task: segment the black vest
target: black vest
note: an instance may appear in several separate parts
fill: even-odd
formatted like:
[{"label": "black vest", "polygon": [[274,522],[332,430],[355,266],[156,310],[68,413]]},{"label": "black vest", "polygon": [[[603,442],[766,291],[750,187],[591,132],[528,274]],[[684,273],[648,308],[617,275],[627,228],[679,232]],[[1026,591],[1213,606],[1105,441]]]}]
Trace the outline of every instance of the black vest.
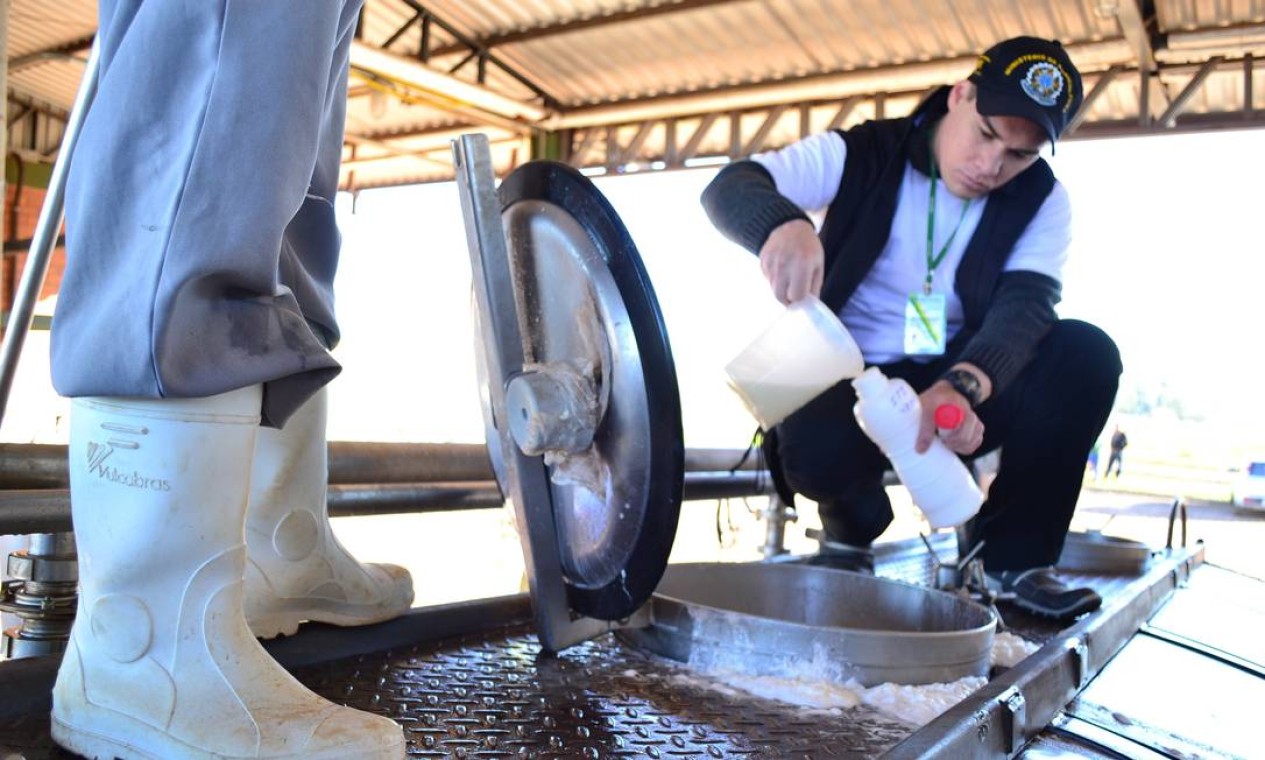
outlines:
[{"label": "black vest", "polygon": [[[822,300],[838,313],[880,256],[889,238],[906,162],[912,159],[918,168],[929,167],[926,131],[947,111],[948,87],[942,87],[930,96],[909,118],[866,122],[841,133],[848,147],[840,190],[828,208],[820,234],[826,255]],[[963,303],[965,326],[970,330],[978,329],[987,310],[996,282],[1015,244],[1054,187],[1055,177],[1044,160],[1039,160],[1002,187],[991,191],[984,211],[955,274],[955,291]]]}]

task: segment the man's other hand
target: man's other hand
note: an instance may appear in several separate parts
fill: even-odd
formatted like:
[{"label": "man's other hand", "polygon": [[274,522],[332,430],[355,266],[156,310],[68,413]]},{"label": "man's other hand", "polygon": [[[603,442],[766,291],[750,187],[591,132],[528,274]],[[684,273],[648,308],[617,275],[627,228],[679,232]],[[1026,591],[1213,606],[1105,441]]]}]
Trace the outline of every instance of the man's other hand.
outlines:
[{"label": "man's other hand", "polygon": [[[915,448],[918,453],[925,453],[938,431],[941,439],[950,450],[960,455],[969,455],[976,451],[983,442],[984,426],[970,406],[969,401],[945,381],[937,381],[920,395],[921,411],[920,426]],[[938,430],[935,423],[935,410],[942,405],[950,405],[958,407],[963,413],[963,419],[957,426],[949,430]]]}]

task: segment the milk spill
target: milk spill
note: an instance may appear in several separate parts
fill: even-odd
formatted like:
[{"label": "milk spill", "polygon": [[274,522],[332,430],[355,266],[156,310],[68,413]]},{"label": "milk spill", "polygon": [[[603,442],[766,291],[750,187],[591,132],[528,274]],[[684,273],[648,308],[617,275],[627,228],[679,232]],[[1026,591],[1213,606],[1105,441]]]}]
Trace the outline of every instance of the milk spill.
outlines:
[{"label": "milk spill", "polygon": [[1012,667],[1039,649],[1039,645],[1008,632],[995,633],[991,657],[991,665],[1008,668]]},{"label": "milk spill", "polygon": [[[886,683],[869,688],[852,679],[841,683],[807,673],[792,677],[753,675],[728,668],[713,666],[704,671],[674,674],[664,679],[672,685],[706,689],[732,698],[746,694],[787,703],[808,712],[842,715],[843,711],[864,703],[890,718],[919,727],[925,725],[987,683],[984,677],[971,676],[947,683],[912,685]],[[995,636],[992,657],[993,665],[1010,668],[1040,647],[1036,644],[1010,633],[1000,633]],[[622,673],[629,677],[645,677],[637,671],[630,669]]]}]

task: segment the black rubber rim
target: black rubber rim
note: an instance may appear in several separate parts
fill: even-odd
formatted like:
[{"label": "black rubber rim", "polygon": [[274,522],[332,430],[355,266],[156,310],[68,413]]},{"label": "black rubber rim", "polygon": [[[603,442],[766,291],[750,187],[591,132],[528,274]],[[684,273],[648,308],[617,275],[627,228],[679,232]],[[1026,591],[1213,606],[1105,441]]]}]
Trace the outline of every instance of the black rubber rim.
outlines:
[{"label": "black rubber rim", "polygon": [[649,599],[665,572],[677,527],[683,490],[684,470],[684,444],[679,390],[667,332],[652,284],[632,239],[614,209],[593,183],[573,168],[557,162],[533,161],[518,168],[506,178],[497,191],[503,213],[516,202],[531,200],[551,203],[567,211],[586,231],[603,258],[623,300],[629,317],[643,369],[643,379],[650,422],[649,475],[643,520],[620,579],[598,588],[581,588],[567,583],[568,601],[574,611],[601,620],[616,620],[629,616]]}]

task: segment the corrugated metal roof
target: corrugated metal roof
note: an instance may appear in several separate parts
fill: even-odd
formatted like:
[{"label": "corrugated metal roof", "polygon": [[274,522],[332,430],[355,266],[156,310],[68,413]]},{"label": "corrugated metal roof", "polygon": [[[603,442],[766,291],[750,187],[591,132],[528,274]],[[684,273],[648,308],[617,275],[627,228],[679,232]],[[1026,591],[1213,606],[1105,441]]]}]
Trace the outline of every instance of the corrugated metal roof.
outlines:
[{"label": "corrugated metal roof", "polygon": [[1222,28],[1245,23],[1259,23],[1265,21],[1265,2],[1259,0],[1176,0],[1156,0],[1155,7],[1160,32],[1189,31],[1200,29]]},{"label": "corrugated metal roof", "polygon": [[[947,0],[935,3],[913,0],[367,0],[360,36],[365,49],[386,48],[409,68],[393,79],[363,67],[354,70],[348,110],[345,185],[354,188],[449,177],[447,141],[464,130],[489,132],[501,170],[528,157],[530,136],[553,132],[556,156],[580,166],[678,166],[690,160],[782,145],[810,131],[905,113],[934,85],[962,77],[979,51],[1003,37],[1028,34],[1062,40],[1083,72],[1090,97],[1078,135],[1117,134],[1264,125],[1265,83],[1258,61],[1265,52],[1265,0],[1160,0],[1144,5],[1136,0]],[[11,0],[9,26],[10,89],[17,102],[43,103],[53,115],[70,107],[85,55],[83,42],[95,29],[93,0]],[[410,80],[407,71],[441,76],[535,108],[539,123],[460,100],[445,87]]]},{"label": "corrugated metal roof", "polygon": [[77,54],[65,48],[96,34],[96,0],[63,0],[53,3],[42,0],[10,0],[8,24],[8,55],[9,63],[8,84],[11,91],[67,112],[72,103],[82,74],[86,51]]}]

